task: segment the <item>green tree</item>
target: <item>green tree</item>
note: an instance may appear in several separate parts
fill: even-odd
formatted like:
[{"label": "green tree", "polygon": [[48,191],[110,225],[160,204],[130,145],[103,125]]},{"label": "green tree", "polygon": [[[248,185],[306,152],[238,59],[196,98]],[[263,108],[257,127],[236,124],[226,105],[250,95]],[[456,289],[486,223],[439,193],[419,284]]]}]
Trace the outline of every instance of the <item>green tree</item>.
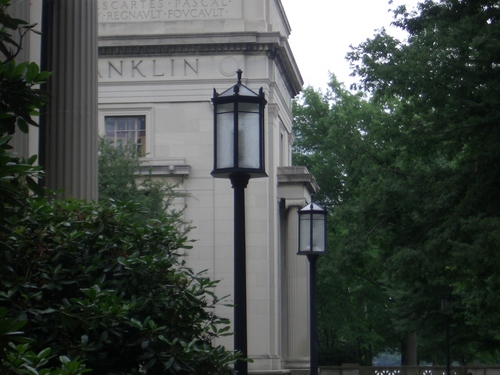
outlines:
[{"label": "green tree", "polygon": [[175,200],[183,197],[183,193],[176,190],[174,186],[160,179],[154,179],[149,169],[140,165],[140,158],[135,144],[123,145],[114,145],[101,136],[99,140],[99,176],[98,180],[99,194],[99,200],[104,203],[112,200],[124,202],[132,201],[139,205],[142,209],[136,213],[135,220],[145,220],[168,215],[173,222],[177,222],[185,226],[186,230],[190,228],[182,219],[182,209],[178,210],[173,209]]},{"label": "green tree", "polygon": [[391,285],[399,285],[395,292],[400,323],[412,324],[429,339],[443,318],[439,311],[439,298],[444,294],[453,294],[455,311],[453,318],[455,358],[466,360],[485,354],[497,354],[500,332],[496,323],[500,299],[498,292],[500,274],[494,265],[498,263],[500,195],[500,119],[499,62],[500,10],[496,1],[480,0],[447,0],[437,3],[429,0],[419,6],[418,13],[408,13],[403,6],[396,11],[396,24],[409,32],[408,43],[398,42],[383,32],[353,50],[350,56],[362,81],[363,88],[370,91],[377,102],[385,106],[397,99],[398,105],[393,112],[398,128],[396,141],[398,156],[390,163],[402,176],[390,180],[399,184],[407,193],[396,203],[383,207],[385,231],[392,224],[391,237],[383,258],[391,268],[389,272]]},{"label": "green tree", "polygon": [[[357,105],[328,99],[316,106],[307,101],[304,110],[322,109],[321,115],[311,119],[323,121],[327,133],[320,133],[313,139],[302,131],[310,125],[298,117],[299,162],[304,162],[317,177],[323,189],[324,203],[334,203],[330,239],[339,264],[383,290],[387,303],[386,312],[399,335],[416,330],[419,334],[419,356],[421,360],[444,363],[444,316],[440,310],[440,300],[445,295],[453,295],[454,312],[451,322],[453,359],[462,361],[479,360],[498,363],[500,333],[496,322],[500,299],[498,292],[500,277],[498,270],[500,237],[500,152],[499,101],[500,11],[497,1],[477,0],[445,0],[438,3],[428,0],[411,14],[402,6],[395,11],[396,23],[410,34],[407,42],[400,42],[382,31],[356,48],[348,55],[361,82],[359,94],[352,94],[352,100],[364,91],[370,95]],[[331,128],[342,128],[342,118],[333,113],[344,113],[353,125],[329,138],[324,134],[335,134]],[[361,113],[374,115],[361,122]],[[309,148],[301,148],[310,138]],[[329,171],[336,176],[322,176]],[[325,260],[326,267],[335,267]]]},{"label": "green tree", "polygon": [[358,237],[350,235],[362,224],[358,221],[345,220],[355,202],[359,201],[358,189],[367,179],[377,177],[381,169],[378,158],[382,157],[370,139],[373,129],[391,118],[380,106],[366,100],[362,93],[354,94],[349,92],[333,77],[325,95],[308,88],[304,90],[302,98],[294,103],[294,120],[296,139],[294,154],[294,164],[306,165],[316,178],[321,190],[315,198],[329,209],[329,250],[327,256],[320,259],[318,274],[318,304],[321,362],[325,364],[337,364],[354,362],[370,366],[373,356],[389,347],[397,347],[400,340],[395,333],[390,320],[390,300],[380,279],[384,267],[377,262],[378,251],[376,247],[369,248],[366,236]]}]

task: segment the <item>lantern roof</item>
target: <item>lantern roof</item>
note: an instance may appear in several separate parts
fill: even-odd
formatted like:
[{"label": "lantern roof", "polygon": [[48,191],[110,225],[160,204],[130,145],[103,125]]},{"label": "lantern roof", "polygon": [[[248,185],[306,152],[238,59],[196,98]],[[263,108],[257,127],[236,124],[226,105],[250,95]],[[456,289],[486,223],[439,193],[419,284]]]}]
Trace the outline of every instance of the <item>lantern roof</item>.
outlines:
[{"label": "lantern roof", "polygon": [[300,211],[303,212],[310,212],[308,211],[317,212],[325,212],[325,209],[313,202],[309,203],[311,204],[308,204],[301,209]]},{"label": "lantern roof", "polygon": [[259,93],[260,94],[256,93],[241,83],[242,70],[238,69],[237,73],[238,77],[238,79],[237,83],[220,94],[218,94],[218,97],[243,96],[254,97],[259,97],[263,94]]}]

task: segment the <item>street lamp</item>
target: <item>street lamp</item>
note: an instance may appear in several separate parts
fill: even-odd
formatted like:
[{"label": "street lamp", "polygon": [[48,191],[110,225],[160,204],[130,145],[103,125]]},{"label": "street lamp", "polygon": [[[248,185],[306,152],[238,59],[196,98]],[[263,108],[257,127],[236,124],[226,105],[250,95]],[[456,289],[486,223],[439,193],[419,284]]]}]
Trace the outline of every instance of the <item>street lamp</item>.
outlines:
[{"label": "street lamp", "polygon": [[452,298],[451,296],[443,296],[441,300],[441,308],[442,312],[446,315],[446,375],[450,375],[450,317],[453,313]]},{"label": "street lamp", "polygon": [[318,256],[326,253],[326,221],[327,211],[316,204],[312,202],[298,211],[299,221],[299,244],[298,255],[304,255],[308,257],[310,280],[309,284],[310,292],[310,375],[318,375],[318,332],[317,328],[316,289],[316,263]]},{"label": "street lamp", "polygon": [[[266,177],[264,157],[264,110],[266,103],[262,87],[257,94],[241,83],[242,70],[237,70],[237,84],[219,94],[214,90],[212,101],[214,108],[214,168],[211,173],[214,178],[229,178],[234,190],[234,295],[234,349],[242,353],[243,357],[247,358],[247,324],[246,271],[245,218],[245,204],[244,191],[250,178]],[[248,373],[247,361],[238,361],[234,364],[238,374],[244,375]]]}]

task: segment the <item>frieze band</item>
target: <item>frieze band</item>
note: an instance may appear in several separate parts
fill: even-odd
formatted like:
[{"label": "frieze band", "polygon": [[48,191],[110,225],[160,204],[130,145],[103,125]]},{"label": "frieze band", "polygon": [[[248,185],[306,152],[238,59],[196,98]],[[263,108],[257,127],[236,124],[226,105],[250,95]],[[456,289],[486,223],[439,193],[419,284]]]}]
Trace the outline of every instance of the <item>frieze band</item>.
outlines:
[{"label": "frieze band", "polygon": [[[288,90],[292,93],[298,93],[302,87],[297,80],[291,81],[292,77],[286,73],[291,69],[292,63],[289,59],[285,49],[277,43],[219,43],[217,44],[196,44],[188,45],[184,44],[174,45],[144,45],[132,46],[128,45],[116,46],[103,46],[99,47],[99,59],[107,57],[112,58],[119,57],[164,56],[188,55],[192,54],[201,55],[227,55],[228,53],[235,54],[265,54],[276,62],[278,68],[284,75]],[[100,72],[101,78],[109,72]],[[185,63],[183,68],[190,69]],[[138,68],[134,71],[139,74]],[[194,67],[192,62],[190,66]]]}]

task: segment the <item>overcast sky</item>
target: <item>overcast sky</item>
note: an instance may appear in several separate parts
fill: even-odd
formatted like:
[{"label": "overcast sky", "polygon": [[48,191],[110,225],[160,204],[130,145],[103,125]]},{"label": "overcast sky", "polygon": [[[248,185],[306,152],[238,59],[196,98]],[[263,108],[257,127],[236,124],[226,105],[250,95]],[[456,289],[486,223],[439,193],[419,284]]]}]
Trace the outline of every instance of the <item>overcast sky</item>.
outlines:
[{"label": "overcast sky", "polygon": [[393,14],[387,10],[394,8],[398,5],[405,4],[409,9],[413,9],[419,0],[394,0],[392,5],[388,4],[388,0],[282,0],[292,31],[290,38],[290,44],[304,81],[305,86],[311,85],[315,88],[326,88],[329,77],[329,71],[335,74],[339,80],[349,86],[353,79],[350,75],[349,63],[344,59],[350,45],[356,46],[374,35],[375,30],[385,26],[388,31],[399,38],[404,38],[405,34],[396,29],[389,26],[393,18]]}]

